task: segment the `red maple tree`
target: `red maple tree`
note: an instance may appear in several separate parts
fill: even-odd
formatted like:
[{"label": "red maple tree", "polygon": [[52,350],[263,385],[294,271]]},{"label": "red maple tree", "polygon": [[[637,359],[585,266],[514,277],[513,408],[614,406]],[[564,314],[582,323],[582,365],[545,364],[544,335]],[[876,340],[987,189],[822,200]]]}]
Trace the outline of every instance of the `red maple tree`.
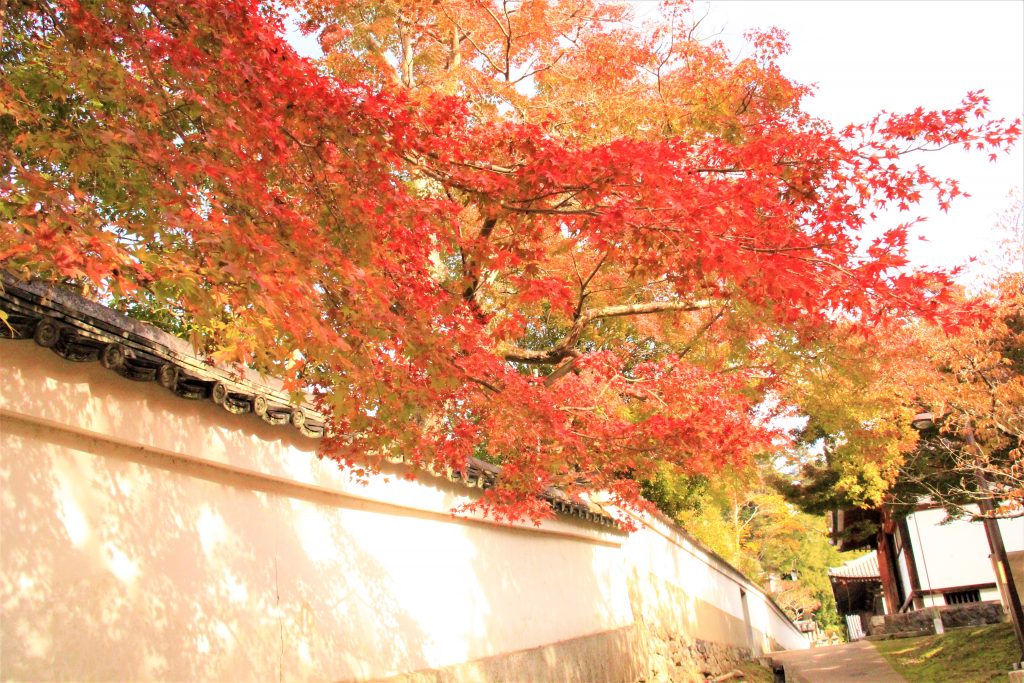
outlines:
[{"label": "red maple tree", "polygon": [[51,1],[13,5],[0,18],[0,262],[11,271],[87,284],[99,295],[116,294],[171,307],[191,322],[199,345],[220,361],[249,364],[314,392],[333,425],[322,454],[364,468],[396,452],[419,467],[462,469],[470,455],[501,463],[502,475],[481,501],[485,511],[507,519],[548,515],[535,494],[557,484],[571,495],[600,488],[629,504],[659,461],[696,473],[744,463],[776,439],[763,407],[774,378],[769,347],[779,336],[810,337],[839,317],[868,329],[880,318],[910,314],[944,317],[950,274],[906,268],[911,220],[871,239],[863,237],[878,208],[910,208],[929,195],[943,206],[960,193],[958,186],[902,159],[909,152],[958,144],[996,154],[1017,141],[1020,121],[991,120],[985,95],[974,92],[948,111],[889,114],[839,132],[800,109],[808,89],[785,78],[775,62],[786,46],[778,30],[752,35],[753,57],[734,62],[720,43],[697,41],[686,3],[670,3],[648,27],[631,24],[624,7],[585,1],[306,2],[293,4],[326,52],[319,64],[298,56],[284,37],[284,16],[256,0]]}]

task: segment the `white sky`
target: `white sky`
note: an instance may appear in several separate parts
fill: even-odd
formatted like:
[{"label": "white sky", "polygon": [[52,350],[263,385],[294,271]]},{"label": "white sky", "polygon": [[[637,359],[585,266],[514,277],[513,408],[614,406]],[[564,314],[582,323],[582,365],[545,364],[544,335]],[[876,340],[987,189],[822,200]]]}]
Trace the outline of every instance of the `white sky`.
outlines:
[{"label": "white sky", "polygon": [[[901,1],[837,0],[797,1],[710,0],[695,4],[696,14],[709,13],[702,26],[705,36],[718,32],[727,45],[741,45],[743,33],[750,28],[776,26],[789,32],[791,51],[782,61],[783,72],[795,81],[817,85],[816,96],[805,104],[808,111],[839,125],[866,120],[879,110],[909,111],[916,107],[951,108],[970,90],[985,90],[994,114],[1011,119],[1024,115],[1024,3],[1019,0],[972,1],[930,0]],[[970,155],[957,148],[919,156],[918,161],[941,175],[957,178],[972,197],[956,201],[947,215],[925,204],[912,213],[929,219],[919,229],[930,241],[913,244],[911,255],[916,265],[955,266],[975,255],[983,260],[968,267],[965,282],[983,275],[985,251],[993,251],[1005,235],[993,229],[1000,215],[1010,206],[1009,192],[1024,187],[1024,151],[1019,143],[1011,154],[991,163],[985,154]]]}]

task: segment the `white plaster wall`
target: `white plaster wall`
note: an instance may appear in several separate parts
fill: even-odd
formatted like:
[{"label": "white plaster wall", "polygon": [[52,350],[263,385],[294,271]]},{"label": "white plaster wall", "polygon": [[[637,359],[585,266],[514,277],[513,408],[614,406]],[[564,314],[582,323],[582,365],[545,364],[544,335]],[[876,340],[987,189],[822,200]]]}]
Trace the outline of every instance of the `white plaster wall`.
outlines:
[{"label": "white plaster wall", "polygon": [[[792,648],[807,644],[757,588],[655,519],[630,537],[564,519],[548,521],[539,529],[502,527],[475,519],[453,519],[448,510],[471,499],[471,490],[429,476],[410,482],[390,474],[359,483],[313,455],[315,443],[287,428],[269,426],[250,415],[234,416],[208,402],[182,401],[154,383],[135,384],[93,364],[74,365],[28,342],[2,341],[0,351],[0,677],[17,680],[170,680],[365,679],[468,661],[630,626],[637,616],[639,594],[653,617],[681,623],[693,637],[764,648],[774,641]],[[742,623],[741,584],[747,592],[750,630]],[[659,602],[667,589],[679,600]]]},{"label": "white plaster wall", "polygon": [[998,588],[988,588],[980,590],[980,601],[996,601],[1001,599],[1000,592]]},{"label": "white plaster wall", "polygon": [[[717,559],[673,527],[655,518],[635,518],[642,526],[630,536],[622,548],[632,569],[641,579],[635,589],[634,602],[645,606],[654,604],[654,614],[646,614],[646,618],[674,625],[702,639],[731,643],[750,648],[757,654],[777,649],[800,649],[808,647],[808,641],[779,611],[760,590],[733,568]],[[744,615],[742,592],[746,593],[747,611]]]},{"label": "white plaster wall", "polygon": [[1024,551],[1024,516],[1011,519],[1005,519],[998,522],[1005,546],[1008,553]]},{"label": "white plaster wall", "polygon": [[[940,589],[990,583],[995,583],[996,579],[990,556],[990,551],[983,525],[979,522],[960,520],[942,524],[946,516],[942,509],[932,509],[916,512],[908,517],[907,524],[914,550],[916,567],[922,589]],[[1024,518],[999,522],[1004,544],[1009,552],[1024,549]],[[998,599],[998,592],[993,588],[992,597],[983,599]]]},{"label": "white plaster wall", "polygon": [[897,554],[897,562],[899,566],[899,570],[898,574],[901,582],[904,596],[910,596],[913,589],[909,571],[910,561],[906,546]]}]

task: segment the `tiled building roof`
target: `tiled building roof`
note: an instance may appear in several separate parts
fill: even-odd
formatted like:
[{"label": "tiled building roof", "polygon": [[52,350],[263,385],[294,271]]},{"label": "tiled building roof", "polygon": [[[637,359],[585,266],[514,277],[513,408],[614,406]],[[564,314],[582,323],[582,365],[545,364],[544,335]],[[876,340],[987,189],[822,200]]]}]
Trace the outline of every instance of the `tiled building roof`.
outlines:
[{"label": "tiled building roof", "polygon": [[877,551],[873,551],[863,556],[850,561],[838,567],[830,568],[828,573],[831,579],[836,580],[861,581],[880,580]]},{"label": "tiled building roof", "polygon": [[[128,379],[141,382],[156,382],[182,399],[209,400],[230,412],[240,414],[249,413],[273,425],[291,426],[310,438],[321,438],[327,429],[326,420],[309,404],[296,404],[280,382],[246,369],[240,372],[215,366],[198,357],[187,342],[150,325],[135,320],[63,288],[38,282],[24,282],[0,271],[0,308],[7,316],[7,324],[0,323],[0,339],[29,339],[70,361],[81,362],[98,361],[106,368]],[[573,516],[602,526],[618,526],[616,520],[594,503],[569,499],[561,490],[549,489],[543,496],[558,514]],[[431,472],[470,487],[485,489],[491,487],[500,475],[500,467],[475,458],[469,458],[464,471]]]}]

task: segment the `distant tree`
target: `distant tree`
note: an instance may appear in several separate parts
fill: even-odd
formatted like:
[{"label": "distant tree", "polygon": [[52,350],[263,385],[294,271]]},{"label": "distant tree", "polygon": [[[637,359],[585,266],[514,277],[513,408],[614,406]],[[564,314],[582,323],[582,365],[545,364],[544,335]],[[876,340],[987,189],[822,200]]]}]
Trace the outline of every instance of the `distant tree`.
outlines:
[{"label": "distant tree", "polygon": [[801,350],[788,368],[789,381],[785,386],[784,399],[797,406],[796,411],[806,419],[774,483],[803,508],[818,515],[839,508],[859,507],[872,508],[883,504],[897,482],[904,460],[916,447],[919,439],[911,423],[920,401],[920,389],[934,381],[935,376],[927,358],[926,346],[916,323],[900,321],[877,329],[869,336],[858,334],[848,327],[839,326],[831,336]]},{"label": "distant tree", "polygon": [[923,389],[931,423],[924,422],[919,446],[907,456],[901,468],[901,481],[896,493],[905,500],[914,495],[923,495],[944,505],[956,515],[978,515],[977,509],[965,507],[993,494],[1000,503],[994,514],[998,516],[1024,516],[1024,273],[1009,274],[997,281],[987,298],[992,307],[991,315],[984,326],[965,328],[955,335],[937,339],[931,349],[930,358],[937,368],[936,382]]},{"label": "distant tree", "polygon": [[662,468],[657,477],[644,485],[644,493],[664,512],[710,549],[761,585],[793,619],[814,619],[823,628],[838,626],[839,621],[827,569],[843,563],[847,558],[833,546],[823,517],[803,513],[756,477],[735,478],[726,476],[712,479],[673,474],[668,468]]},{"label": "distant tree", "polygon": [[[974,504],[994,494],[1002,503],[999,516],[1024,516],[1024,458],[1022,454],[1024,420],[1024,274],[1008,272],[968,302],[976,313],[975,323],[947,331],[915,320],[890,331],[888,341],[877,336],[869,343],[848,339],[842,345],[853,354],[831,354],[818,382],[802,383],[801,407],[810,417],[799,447],[792,452],[790,475],[778,478],[791,499],[809,511],[822,512],[835,508],[888,506],[909,510],[925,499],[941,504],[954,516],[979,514]],[[926,418],[914,430],[915,415],[927,410]],[[979,472],[986,484],[979,484]]]}]

